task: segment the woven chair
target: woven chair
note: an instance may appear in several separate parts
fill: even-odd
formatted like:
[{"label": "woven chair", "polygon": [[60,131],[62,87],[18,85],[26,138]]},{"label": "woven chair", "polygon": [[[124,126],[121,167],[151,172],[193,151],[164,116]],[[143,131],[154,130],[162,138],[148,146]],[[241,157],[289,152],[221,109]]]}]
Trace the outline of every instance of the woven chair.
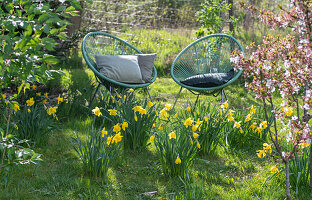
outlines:
[{"label": "woven chair", "polygon": [[223,102],[223,95],[226,97],[223,89],[238,79],[242,72],[241,70],[235,71],[233,78],[224,84],[213,87],[194,87],[180,82],[190,77],[202,74],[217,73],[222,73],[227,72],[234,67],[230,60],[231,55],[233,51],[238,51],[243,52],[243,49],[241,45],[236,39],[231,36],[223,34],[214,34],[203,37],[192,43],[182,50],[175,59],[171,67],[171,75],[174,81],[181,86],[180,90],[177,96],[173,107],[175,106],[183,87],[197,95],[197,100],[196,98],[195,105],[196,105],[198,98],[200,94],[212,94],[215,96],[221,93]]},{"label": "woven chair", "polygon": [[81,48],[82,50],[82,54],[86,62],[89,67],[93,72],[99,84],[98,85],[95,92],[90,101],[90,106],[101,84],[107,88],[111,92],[115,88],[124,89],[131,88],[135,89],[140,88],[145,88],[151,100],[153,100],[149,92],[148,87],[151,84],[155,81],[157,76],[157,72],[155,66],[153,66],[153,71],[152,78],[150,82],[139,84],[132,84],[120,82],[111,79],[107,77],[100,73],[97,67],[94,55],[130,55],[141,54],[143,53],[127,42],[115,36],[111,35],[107,33],[99,32],[91,32],[86,35],[83,40]]}]

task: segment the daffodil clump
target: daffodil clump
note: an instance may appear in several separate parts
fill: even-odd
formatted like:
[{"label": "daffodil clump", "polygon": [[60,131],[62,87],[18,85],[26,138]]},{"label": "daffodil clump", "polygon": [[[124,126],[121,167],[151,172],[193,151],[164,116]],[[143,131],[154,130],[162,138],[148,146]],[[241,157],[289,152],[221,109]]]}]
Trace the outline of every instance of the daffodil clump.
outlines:
[{"label": "daffodil clump", "polygon": [[[109,168],[119,155],[122,143],[124,140],[126,131],[129,126],[128,122],[124,121],[123,122],[114,124],[111,128],[103,127],[98,129],[94,127],[95,120],[93,120],[92,128],[88,131],[86,143],[82,141],[78,135],[78,132],[74,141],[78,144],[74,147],[82,162],[85,172],[95,177],[102,177],[105,179]],[[92,111],[94,119],[101,117],[102,115],[102,109],[96,106]],[[115,115],[115,111],[111,110],[110,112]],[[105,125],[105,123],[102,124]]]},{"label": "daffodil clump", "polygon": [[133,89],[128,90],[123,93],[116,93],[111,96],[111,103],[107,110],[105,115],[114,123],[121,121],[127,122],[127,128],[124,135],[123,145],[125,149],[135,150],[145,148],[151,135],[152,135],[153,124],[155,124],[157,118],[156,111],[157,107],[154,103],[147,99],[143,100],[137,99],[133,94]]},{"label": "daffodil clump", "polygon": [[[49,98],[48,93],[43,93],[39,91],[37,85],[28,83],[25,83],[22,88],[18,88],[18,93],[12,95],[5,94],[1,94],[0,105],[2,101],[7,106],[11,108],[12,112],[12,117],[15,130],[14,134],[20,139],[25,139],[30,140],[30,144],[41,144],[47,141],[49,131],[50,132],[54,129],[55,125],[55,120],[58,120],[56,113],[59,105],[64,101],[63,97],[59,94],[57,98]],[[24,95],[22,100],[19,95],[22,91]]]}]

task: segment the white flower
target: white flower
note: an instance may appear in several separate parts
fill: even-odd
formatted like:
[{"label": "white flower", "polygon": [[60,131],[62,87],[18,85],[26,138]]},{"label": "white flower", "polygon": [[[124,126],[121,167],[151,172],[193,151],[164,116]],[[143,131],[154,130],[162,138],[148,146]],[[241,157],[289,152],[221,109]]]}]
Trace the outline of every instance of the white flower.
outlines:
[{"label": "white flower", "polygon": [[294,121],[295,121],[299,118],[295,115],[294,115],[291,120]]},{"label": "white flower", "polygon": [[59,0],[59,2],[63,3],[67,0]]}]

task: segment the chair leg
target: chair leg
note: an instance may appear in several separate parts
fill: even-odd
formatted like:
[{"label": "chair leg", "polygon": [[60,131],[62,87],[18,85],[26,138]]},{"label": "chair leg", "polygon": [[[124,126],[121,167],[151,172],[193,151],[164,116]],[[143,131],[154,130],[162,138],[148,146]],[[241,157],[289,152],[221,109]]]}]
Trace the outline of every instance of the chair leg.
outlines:
[{"label": "chair leg", "polygon": [[173,110],[176,104],[182,90],[182,87],[181,87],[179,92],[177,96],[174,104],[172,108],[172,110]]},{"label": "chair leg", "polygon": [[99,88],[101,84],[99,82],[95,92],[94,93],[91,99],[90,99],[88,107],[90,108],[91,105],[95,97],[96,93],[97,93]]},{"label": "chair leg", "polygon": [[200,94],[201,93],[197,94],[197,97],[194,105],[194,109],[196,107]]},{"label": "chair leg", "polygon": [[222,104],[224,102],[223,99],[223,95],[227,101],[227,97],[225,92],[223,88],[221,91],[222,100]]},{"label": "chair leg", "polygon": [[148,89],[148,87],[145,88],[148,94],[151,101],[152,103],[153,101],[153,100]]}]

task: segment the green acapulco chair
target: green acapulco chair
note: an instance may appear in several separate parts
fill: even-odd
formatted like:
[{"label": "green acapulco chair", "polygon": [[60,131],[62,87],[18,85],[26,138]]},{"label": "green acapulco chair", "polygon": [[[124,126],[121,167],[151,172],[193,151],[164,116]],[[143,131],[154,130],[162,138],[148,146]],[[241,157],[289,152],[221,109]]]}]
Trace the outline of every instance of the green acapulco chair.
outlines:
[{"label": "green acapulco chair", "polygon": [[232,83],[239,78],[242,73],[242,70],[238,70],[234,72],[234,77],[224,84],[213,87],[197,87],[191,86],[181,83],[185,79],[196,75],[214,73],[223,73],[233,69],[234,65],[231,63],[230,58],[233,51],[239,51],[243,53],[243,49],[240,43],[233,37],[229,35],[221,34],[212,34],[199,39],[189,45],[179,53],[179,54],[175,59],[171,67],[171,75],[174,81],[181,86],[180,90],[177,96],[173,108],[176,104],[183,87],[197,95],[197,100],[196,98],[195,105],[196,105],[198,98],[200,94],[213,94],[214,96],[221,93],[222,97],[222,102],[225,94],[223,90],[224,88]]},{"label": "green acapulco chair", "polygon": [[82,50],[82,54],[86,62],[89,67],[94,73],[98,82],[99,83],[93,96],[90,101],[90,106],[101,84],[107,88],[110,92],[114,88],[120,88],[122,89],[131,88],[135,89],[140,88],[145,88],[148,93],[151,100],[153,100],[149,92],[148,87],[151,84],[155,81],[157,76],[157,72],[155,66],[153,66],[153,71],[152,78],[150,82],[139,84],[132,84],[120,82],[111,79],[105,76],[99,72],[96,63],[94,55],[130,55],[141,54],[143,53],[127,42],[115,36],[111,35],[107,33],[99,32],[91,32],[86,35],[83,40],[81,48]]}]

